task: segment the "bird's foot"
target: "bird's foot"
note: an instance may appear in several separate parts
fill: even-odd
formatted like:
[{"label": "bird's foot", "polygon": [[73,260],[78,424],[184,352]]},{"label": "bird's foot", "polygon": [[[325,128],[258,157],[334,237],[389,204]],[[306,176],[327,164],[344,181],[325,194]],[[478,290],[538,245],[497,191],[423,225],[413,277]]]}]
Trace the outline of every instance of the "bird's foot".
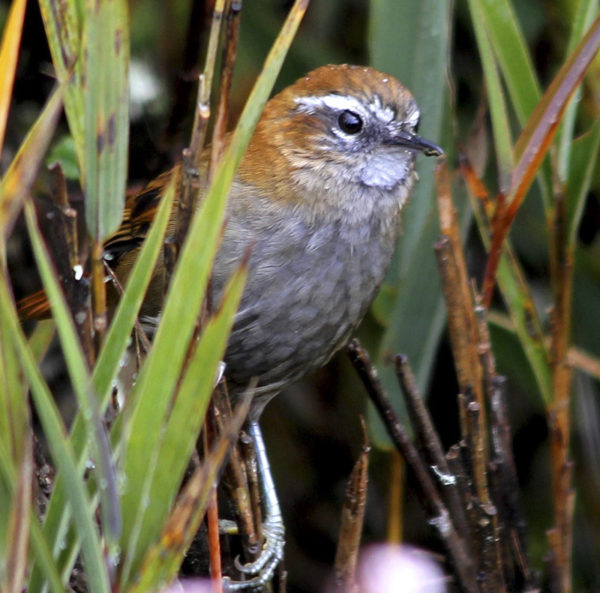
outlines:
[{"label": "bird's foot", "polygon": [[224,592],[245,591],[252,593],[263,591],[274,575],[277,567],[283,558],[285,530],[280,515],[278,520],[267,520],[263,525],[263,534],[265,541],[260,555],[256,560],[246,563],[241,563],[238,556],[235,561],[235,566],[241,576],[240,580],[233,580],[229,577],[223,577]]},{"label": "bird's foot", "polygon": [[272,478],[261,432],[257,422],[251,422],[249,426],[249,433],[254,445],[256,456],[265,516],[262,529],[265,542],[259,557],[254,561],[242,564],[237,557],[235,565],[242,578],[238,580],[232,580],[228,577],[223,577],[224,591],[247,591],[252,593],[263,591],[274,575],[276,568],[283,559],[285,538],[285,529],[279,503]]}]

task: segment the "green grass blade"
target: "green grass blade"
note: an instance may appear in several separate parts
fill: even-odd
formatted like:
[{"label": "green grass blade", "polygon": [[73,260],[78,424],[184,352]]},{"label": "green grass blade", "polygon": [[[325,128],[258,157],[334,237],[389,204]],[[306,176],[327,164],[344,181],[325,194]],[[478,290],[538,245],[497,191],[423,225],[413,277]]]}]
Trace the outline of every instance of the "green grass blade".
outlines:
[{"label": "green grass blade", "polygon": [[[127,445],[123,465],[127,486],[122,498],[124,525],[121,547],[125,555],[125,566],[121,577],[127,582],[132,576],[130,568],[141,560],[135,534],[141,524],[145,510],[140,503],[139,493],[147,490],[153,478],[158,448],[156,436],[162,428],[202,304],[210,270],[217,248],[225,213],[226,198],[236,170],[269,95],[285,56],[308,4],[307,0],[297,0],[270,52],[261,73],[247,101],[231,142],[218,166],[211,186],[199,210],[195,213],[176,268],[152,349],[141,371],[130,399],[129,420],[125,429],[124,441]],[[210,374],[214,377],[214,369],[206,369]]]},{"label": "green grass blade", "polygon": [[57,566],[53,559],[51,551],[47,541],[44,536],[43,530],[39,522],[37,515],[32,510],[30,522],[30,538],[32,547],[35,554],[35,559],[49,587],[50,593],[64,593],[65,588],[61,580]]},{"label": "green grass blade", "polygon": [[83,102],[83,95],[81,91],[82,61],[78,59],[81,45],[81,12],[78,7],[78,0],[40,0],[39,5],[53,64],[57,78],[64,88],[65,111],[71,134],[73,138],[78,163],[81,171],[83,160],[83,149],[84,145],[83,124],[84,115]]},{"label": "green grass blade", "polygon": [[142,593],[160,588],[174,579],[181,564],[182,559],[189,548],[199,528],[209,503],[211,494],[231,446],[235,442],[250,408],[252,393],[247,393],[241,399],[235,410],[234,414],[201,466],[194,473],[184,487],[165,525],[159,542],[149,550],[144,559],[140,577],[125,593]]},{"label": "green grass blade", "polygon": [[31,514],[29,512],[31,506],[33,490],[32,478],[33,474],[33,454],[32,447],[33,441],[27,421],[24,417],[25,422],[21,424],[14,423],[13,430],[21,430],[21,437],[25,437],[21,445],[21,449],[15,457],[17,464],[18,471],[8,516],[8,522],[6,534],[8,542],[5,568],[6,572],[2,589],[8,593],[22,593],[28,564],[28,552]]},{"label": "green grass blade", "polygon": [[552,398],[552,380],[549,354],[544,342],[544,338],[533,300],[529,292],[525,278],[516,259],[509,246],[505,245],[505,254],[500,259],[498,270],[498,283],[504,299],[508,306],[509,314],[514,324],[517,336],[526,356],[542,398],[545,403],[549,404]]},{"label": "green grass blade", "polygon": [[530,54],[510,0],[476,0],[485,21],[485,28],[501,69],[519,121],[523,126],[533,112],[541,96],[540,87]]},{"label": "green grass blade", "polygon": [[584,76],[600,46],[600,17],[597,17],[593,24],[564,62],[532,114],[522,132],[515,147],[516,164],[513,173],[513,196],[510,206],[513,210],[513,216],[525,195],[540,162],[547,150],[567,105]]},{"label": "green grass blade", "polygon": [[598,119],[587,134],[573,142],[570,151],[570,161],[566,195],[568,200],[567,209],[567,245],[573,250],[577,241],[577,232],[594,173],[597,167],[600,142],[600,119]]},{"label": "green grass blade", "polygon": [[137,258],[134,266],[129,276],[123,293],[95,365],[92,381],[99,394],[104,394],[102,400],[104,404],[108,401],[112,384],[119,370],[119,365],[127,347],[133,327],[152,277],[153,271],[162,248],[164,236],[167,229],[175,194],[175,180],[173,179],[168,185],[162,198],[154,222]]},{"label": "green grass blade", "polygon": [[[567,179],[569,172],[570,157],[576,118],[579,109],[581,93],[581,89],[578,89],[566,109],[561,128],[558,133],[558,144],[557,167],[559,179],[563,181]],[[566,53],[567,56],[573,51],[593,21],[594,16],[598,11],[599,0],[582,0],[577,3],[573,20],[569,42]]]},{"label": "green grass blade", "polygon": [[120,512],[114,473],[108,440],[87,367],[87,363],[79,341],[74,323],[58,282],[36,221],[33,205],[29,201],[25,208],[28,230],[39,271],[50,302],[70,379],[86,424],[86,432],[93,445],[93,456],[99,476],[100,494],[102,500],[103,532],[110,546],[117,539],[120,528]]},{"label": "green grass blade", "polygon": [[4,278],[0,284],[0,312],[10,323],[10,337],[14,343],[24,370],[29,380],[33,400],[53,459],[58,471],[62,473],[68,486],[65,490],[70,504],[82,543],[82,554],[87,576],[89,589],[95,593],[110,593],[110,586],[94,515],[94,510],[91,504],[83,481],[78,471],[74,454],[65,429],[51,394],[30,351],[17,319],[17,315],[7,290],[7,284]]},{"label": "green grass blade", "polygon": [[[174,197],[174,184],[170,183],[161,202],[155,219],[127,281],[125,289],[93,371],[92,382],[99,397],[100,411],[104,410],[110,398],[113,382],[119,370],[119,363],[123,356],[130,338],[132,329],[161,249]],[[64,550],[72,549],[78,545],[77,539],[68,536],[66,532],[70,515],[61,483],[63,478],[59,475],[56,480],[59,487],[55,488],[48,505],[44,527],[44,531],[49,541],[64,541]],[[77,415],[71,431],[71,441],[77,456],[80,475],[84,472],[88,454],[86,427],[82,414]],[[30,592],[36,593],[42,590],[44,577],[40,566],[36,563],[32,572]],[[63,552],[58,560],[61,571],[70,571],[69,562],[75,558],[75,552],[67,553]]]},{"label": "green grass blade", "polygon": [[[512,4],[510,0],[475,0],[475,4],[479,7],[484,20],[486,32],[503,75],[509,95],[520,125],[524,126],[534,111],[542,95],[538,79],[533,65],[533,61]],[[552,181],[549,163],[543,163],[538,178],[546,211],[548,211],[552,194]],[[482,49],[478,38],[478,46],[480,53]],[[496,133],[496,125],[493,132]]]},{"label": "green grass blade", "polygon": [[29,337],[29,346],[34,356],[38,363],[42,361],[50,345],[55,334],[55,326],[52,320],[40,320],[36,325],[34,330]]},{"label": "green grass blade", "polygon": [[[139,531],[138,541],[143,543],[144,549],[148,550],[148,543],[158,541],[178,491],[203,423],[205,413],[214,387],[215,377],[209,370],[216,369],[223,356],[235,314],[241,297],[247,274],[246,268],[241,268],[232,278],[226,290],[222,305],[204,328],[199,342],[191,358],[179,389],[162,438],[152,483],[149,490],[152,503],[146,510]],[[144,564],[150,575],[139,575],[154,590],[174,578],[183,558],[183,550],[168,562],[164,559],[156,565]],[[208,489],[212,489],[212,484],[207,484]]]},{"label": "green grass blade", "polygon": [[[31,445],[32,437],[26,388],[22,381],[18,355],[11,340],[3,339],[0,343],[0,449],[1,463],[7,466],[0,475],[0,522],[0,590],[7,593],[20,593],[24,586],[25,572],[27,565],[29,525],[32,487],[31,480],[33,469]],[[8,336],[10,331],[10,322],[0,313],[0,336]],[[9,479],[1,479],[8,474]]]},{"label": "green grass blade", "polygon": [[61,89],[59,88],[51,96],[35,123],[30,129],[26,137],[2,179],[0,186],[0,235],[6,235],[20,210],[23,200],[30,190],[53,135],[62,107]]},{"label": "green grass blade", "polygon": [[483,11],[479,0],[469,0],[469,4],[479,52],[484,74],[487,93],[487,99],[490,112],[493,131],[493,139],[496,155],[498,170],[498,185],[500,193],[506,196],[510,194],[510,176],[513,166],[513,143],[510,132],[510,124],[503,90],[492,46],[486,29]]},{"label": "green grass blade", "polygon": [[[516,335],[522,347],[542,398],[546,404],[550,402],[552,397],[552,379],[549,354],[544,341],[544,336],[536,308],[523,272],[511,246],[510,240],[507,239],[499,262],[497,277],[498,284],[509,313],[514,325]],[[483,245],[489,250],[490,240],[490,230],[487,222],[481,214],[481,209],[475,197],[470,195],[472,207],[479,232]]]},{"label": "green grass blade", "polygon": [[117,229],[121,221],[126,187],[129,128],[128,106],[129,102],[128,72],[129,62],[129,28],[127,0],[87,0],[85,4],[86,14],[83,39],[83,83],[82,90],[84,97],[84,178],[86,223],[90,236],[99,242]]},{"label": "green grass blade", "polygon": [[[29,526],[30,531],[29,535],[34,557],[38,559],[42,571],[48,582],[51,593],[64,593],[65,590],[60,578],[56,565],[52,558],[47,542],[44,537],[36,512],[30,509]],[[0,480],[4,481],[6,491],[12,496],[17,480],[16,468],[10,461],[10,457],[1,440],[0,442]],[[8,506],[2,506],[2,508],[8,508]]]}]

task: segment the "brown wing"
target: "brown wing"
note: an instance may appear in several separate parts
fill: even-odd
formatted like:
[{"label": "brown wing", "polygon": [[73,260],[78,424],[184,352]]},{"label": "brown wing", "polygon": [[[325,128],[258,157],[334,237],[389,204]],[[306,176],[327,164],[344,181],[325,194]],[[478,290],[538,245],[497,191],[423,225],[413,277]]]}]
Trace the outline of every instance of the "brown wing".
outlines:
[{"label": "brown wing", "polygon": [[162,174],[153,180],[142,190],[128,197],[124,208],[123,221],[118,230],[105,241],[104,246],[105,254],[113,267],[121,256],[141,245],[156,214],[160,200],[168,183],[176,168]]},{"label": "brown wing", "polygon": [[[161,198],[165,188],[171,177],[178,169],[174,168],[151,181],[144,189],[131,195],[127,198],[123,214],[123,222],[117,231],[112,235],[108,237],[104,244],[104,251],[107,258],[111,263],[111,267],[116,265],[120,257],[138,247],[142,243],[150,225],[154,219]],[[43,289],[21,299],[17,304],[17,309],[21,319],[43,319],[50,316],[50,304]]]}]

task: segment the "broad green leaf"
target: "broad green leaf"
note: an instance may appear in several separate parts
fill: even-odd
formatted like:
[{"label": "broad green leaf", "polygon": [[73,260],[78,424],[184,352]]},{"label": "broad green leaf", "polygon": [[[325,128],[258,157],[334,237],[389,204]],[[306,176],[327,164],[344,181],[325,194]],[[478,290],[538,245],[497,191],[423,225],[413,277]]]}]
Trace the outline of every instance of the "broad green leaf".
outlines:
[{"label": "broad green leaf", "polygon": [[128,116],[129,96],[128,78],[129,58],[129,29],[128,8],[126,0],[86,0],[83,39],[83,71],[82,86],[84,110],[84,159],[83,176],[85,195],[86,224],[90,236],[100,242],[117,229],[121,221],[125,195],[128,158],[129,120]]},{"label": "broad green leaf", "polygon": [[83,129],[84,110],[83,105],[83,96],[81,86],[82,72],[82,62],[79,58],[81,43],[81,31],[83,15],[78,0],[40,0],[39,5],[56,75],[58,80],[64,88],[65,113],[74,142],[80,170],[82,169],[84,140]]},{"label": "broad green leaf", "polygon": [[[378,320],[385,328],[378,348],[377,365],[384,386],[400,407],[401,398],[393,370],[385,361],[387,353],[406,353],[415,372],[420,389],[425,393],[431,376],[431,367],[444,322],[444,312],[439,278],[433,250],[433,246],[439,232],[434,195],[433,160],[418,156],[417,163],[419,181],[403,216],[402,233],[388,277],[382,290],[385,299],[377,300],[374,311]],[[439,143],[448,120],[444,118],[447,107],[446,67],[452,21],[450,3],[433,0],[412,0],[391,3],[383,0],[371,0],[369,15],[368,42],[372,65],[397,77],[414,95],[421,111],[420,135]],[[377,423],[371,426],[373,437],[378,444],[385,445],[389,443],[381,426]]]}]

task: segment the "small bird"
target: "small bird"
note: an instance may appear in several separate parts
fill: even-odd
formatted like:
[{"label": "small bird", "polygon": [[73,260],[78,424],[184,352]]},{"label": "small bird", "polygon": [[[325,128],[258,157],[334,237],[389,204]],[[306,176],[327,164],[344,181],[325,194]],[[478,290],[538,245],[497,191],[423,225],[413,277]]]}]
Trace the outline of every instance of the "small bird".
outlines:
[{"label": "small bird", "polygon": [[[258,380],[250,416],[252,437],[261,439],[256,422],[266,402],[288,384],[326,363],[335,352],[345,345],[367,311],[387,273],[401,228],[401,216],[416,182],[415,155],[440,156],[443,149],[417,135],[420,112],[410,92],[394,77],[364,66],[330,65],[317,68],[272,98],[266,106],[230,190],[222,244],[215,259],[211,284],[212,302],[217,303],[228,279],[251,245],[247,281],[225,355],[227,382],[232,393],[243,390],[253,378]],[[107,261],[121,279],[133,263],[164,188],[173,172],[168,172],[128,201],[122,226],[105,244]],[[156,271],[140,316],[147,325],[158,322],[164,274]],[[280,518],[276,499],[266,486],[265,493],[275,524]],[[281,551],[278,547],[269,559],[252,568],[276,565]],[[266,580],[262,575],[254,580],[257,586]],[[283,534],[282,524],[271,530]]]}]

